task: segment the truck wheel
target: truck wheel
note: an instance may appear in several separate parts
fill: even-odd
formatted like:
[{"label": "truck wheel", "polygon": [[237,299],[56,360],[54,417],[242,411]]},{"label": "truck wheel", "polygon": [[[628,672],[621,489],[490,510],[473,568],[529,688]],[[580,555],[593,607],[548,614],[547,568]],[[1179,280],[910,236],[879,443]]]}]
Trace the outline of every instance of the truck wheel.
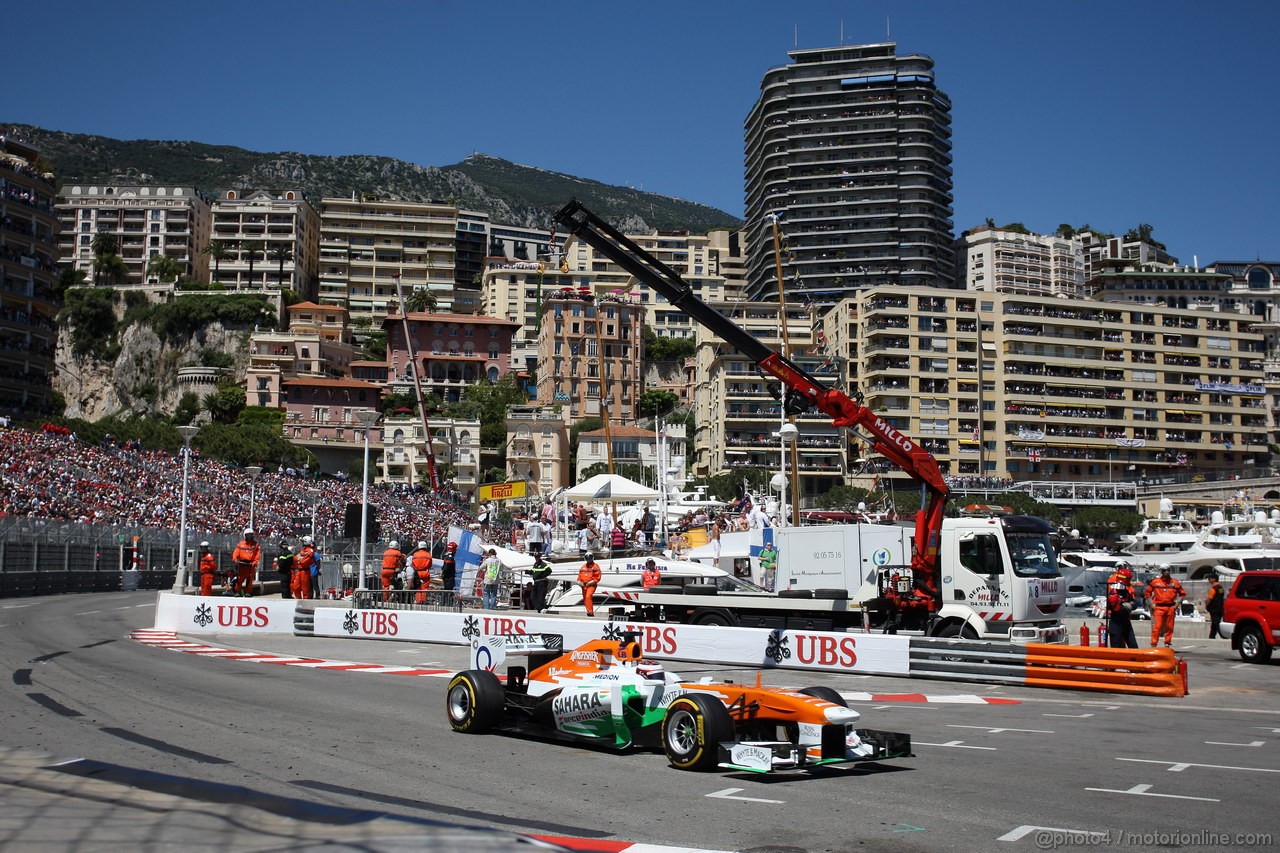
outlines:
[{"label": "truck wheel", "polygon": [[447,708],[450,724],[454,731],[477,734],[492,730],[502,719],[505,702],[504,690],[494,673],[482,670],[468,670],[457,674],[451,679],[447,691]]},{"label": "truck wheel", "polygon": [[839,692],[827,686],[818,685],[801,689],[797,692],[824,700],[843,707],[849,707],[847,702]]},{"label": "truck wheel", "polygon": [[1259,629],[1253,626],[1249,626],[1240,633],[1239,644],[1239,653],[1242,660],[1247,663],[1255,663],[1259,664],[1266,663],[1271,657],[1272,649]]},{"label": "truck wheel", "polygon": [[977,633],[966,623],[951,623],[937,632],[934,636],[942,638],[978,639]]},{"label": "truck wheel", "polygon": [[734,740],[734,724],[720,698],[702,693],[689,693],[671,702],[664,717],[662,731],[664,751],[672,765],[678,769],[696,771],[706,771],[717,768],[719,743]]},{"label": "truck wheel", "polygon": [[699,615],[693,622],[694,625],[725,627],[730,626],[732,621],[729,615],[725,613],[716,611],[709,611]]}]

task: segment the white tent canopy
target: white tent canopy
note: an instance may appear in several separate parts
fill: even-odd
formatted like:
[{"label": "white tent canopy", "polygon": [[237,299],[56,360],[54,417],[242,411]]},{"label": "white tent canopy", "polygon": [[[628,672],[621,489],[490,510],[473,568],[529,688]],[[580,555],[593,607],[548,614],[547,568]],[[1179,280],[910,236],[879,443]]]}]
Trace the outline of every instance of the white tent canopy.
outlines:
[{"label": "white tent canopy", "polygon": [[604,500],[615,501],[656,500],[662,496],[660,492],[616,474],[599,474],[563,492],[558,496],[562,499],[581,501]]}]

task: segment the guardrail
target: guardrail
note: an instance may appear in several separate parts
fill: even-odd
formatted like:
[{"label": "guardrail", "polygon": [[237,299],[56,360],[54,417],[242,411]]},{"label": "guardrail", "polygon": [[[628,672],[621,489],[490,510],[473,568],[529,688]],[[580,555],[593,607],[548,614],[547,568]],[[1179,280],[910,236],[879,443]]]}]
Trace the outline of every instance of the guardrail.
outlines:
[{"label": "guardrail", "polygon": [[984,641],[911,638],[909,672],[911,676],[936,679],[1162,696],[1183,696],[1188,692],[1185,663],[1179,660],[1171,649],[1121,649],[1039,644],[1023,645]]}]

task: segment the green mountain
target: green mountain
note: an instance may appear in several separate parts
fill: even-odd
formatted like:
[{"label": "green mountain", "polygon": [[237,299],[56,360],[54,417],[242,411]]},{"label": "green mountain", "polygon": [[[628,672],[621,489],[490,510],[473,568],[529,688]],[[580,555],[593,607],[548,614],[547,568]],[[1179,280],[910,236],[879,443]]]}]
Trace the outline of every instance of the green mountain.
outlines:
[{"label": "green mountain", "polygon": [[477,153],[452,166],[424,166],[387,157],[367,155],[322,156],[293,152],[257,153],[240,148],[184,141],[121,140],[95,135],[65,133],[22,124],[1,124],[11,134],[36,146],[58,175],[59,186],[87,182],[128,182],[187,185],[217,197],[227,190],[300,188],[314,204],[324,197],[349,197],[353,194],[370,194],[416,201],[447,201],[465,209],[489,213],[495,223],[549,228],[552,214],[573,196],[626,232],[656,229],[686,229],[695,233],[742,226],[741,219],[709,206],[530,167]]}]

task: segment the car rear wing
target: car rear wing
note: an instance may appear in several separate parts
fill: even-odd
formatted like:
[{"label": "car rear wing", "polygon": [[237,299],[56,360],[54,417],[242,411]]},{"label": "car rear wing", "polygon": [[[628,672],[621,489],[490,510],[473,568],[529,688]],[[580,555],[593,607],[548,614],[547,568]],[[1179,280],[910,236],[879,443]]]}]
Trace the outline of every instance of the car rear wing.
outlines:
[{"label": "car rear wing", "polygon": [[541,653],[556,655],[563,654],[563,635],[552,633],[535,633],[531,634],[509,634],[479,635],[471,640],[471,668],[494,671],[503,664],[509,655],[530,656]]}]

